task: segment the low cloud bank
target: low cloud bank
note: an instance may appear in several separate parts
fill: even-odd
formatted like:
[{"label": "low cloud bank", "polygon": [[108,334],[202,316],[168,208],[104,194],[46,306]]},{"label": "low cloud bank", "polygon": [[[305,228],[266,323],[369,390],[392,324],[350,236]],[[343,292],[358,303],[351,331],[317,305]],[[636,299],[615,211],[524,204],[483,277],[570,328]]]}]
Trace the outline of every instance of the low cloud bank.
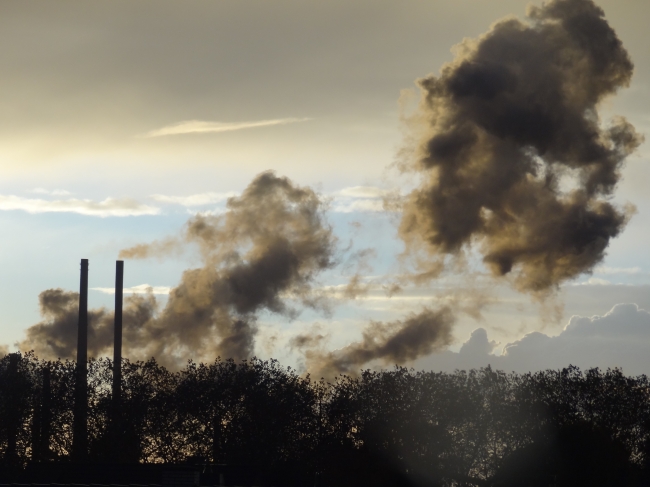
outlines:
[{"label": "low cloud bank", "polygon": [[342,213],[363,212],[381,212],[385,210],[384,200],[391,195],[389,190],[371,186],[353,186],[344,188],[334,193],[332,208],[334,212]]},{"label": "low cloud bank", "polygon": [[616,304],[606,315],[589,317],[573,316],[560,334],[556,336],[549,336],[540,332],[532,332],[517,340],[504,346],[502,355],[495,355],[497,343],[489,340],[487,332],[484,328],[477,328],[462,346],[458,353],[449,351],[431,355],[415,362],[413,367],[418,368],[449,371],[456,369],[468,369],[491,365],[493,368],[521,373],[549,369],[557,369],[573,365],[583,368],[596,367],[603,369],[619,367],[628,375],[650,374],[650,362],[647,357],[650,346],[650,312],[639,308],[636,304]]},{"label": "low cloud bank", "polygon": [[211,192],[206,192],[184,196],[175,196],[156,194],[151,195],[151,198],[158,202],[165,203],[175,204],[188,207],[192,207],[225,202],[229,198],[239,195],[235,192],[227,192],[223,193]]},{"label": "low cloud bank", "polygon": [[39,187],[33,189],[29,191],[30,193],[39,194],[58,196],[68,196],[72,194],[72,193],[66,190],[60,189],[55,189],[51,190],[44,188]]},{"label": "low cloud bank", "polygon": [[96,201],[73,198],[53,200],[47,200],[35,198],[27,198],[14,195],[0,195],[0,211],[19,210],[34,214],[58,212],[69,213],[75,213],[88,216],[105,217],[118,217],[152,215],[160,214],[160,208],[142,204],[132,198],[107,198],[102,201]]}]

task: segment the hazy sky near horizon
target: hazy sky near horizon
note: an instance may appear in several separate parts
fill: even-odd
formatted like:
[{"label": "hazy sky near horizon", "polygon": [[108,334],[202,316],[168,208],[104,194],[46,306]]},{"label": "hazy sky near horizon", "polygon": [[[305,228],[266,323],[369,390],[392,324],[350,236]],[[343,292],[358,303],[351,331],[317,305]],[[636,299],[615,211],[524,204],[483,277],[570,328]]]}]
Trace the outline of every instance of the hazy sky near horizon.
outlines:
[{"label": "hazy sky near horizon", "polygon": [[[344,265],[325,274],[322,285],[335,287],[360,269],[367,276],[399,274],[402,244],[397,237],[397,216],[382,210],[382,194],[411,189],[413,181],[393,167],[407,131],[400,118],[419,96],[414,82],[453,60],[452,47],[468,37],[479,37],[497,20],[509,15],[523,18],[529,0],[352,1],[244,0],[1,0],[0,5],[0,92],[0,222],[1,228],[0,343],[12,344],[24,339],[24,330],[39,321],[38,294],[48,288],[78,289],[79,258],[90,258],[90,307],[111,307],[114,263],[120,249],[177,234],[193,213],[222,211],[228,197],[239,194],[258,173],[271,169],[330,198],[329,218],[343,248],[350,245],[342,260],[363,249],[375,249],[359,269]],[[266,312],[261,315],[257,354],[277,357],[290,364],[300,363],[300,355],[288,345],[293,335],[316,326],[330,336],[328,347],[335,349],[358,339],[364,326],[371,320],[393,320],[430,302],[438,288],[463,289],[471,284],[487,296],[481,319],[460,314],[449,353],[457,352],[475,329],[483,328],[499,349],[533,332],[559,336],[572,316],[604,315],[619,303],[633,303],[650,311],[650,194],[647,190],[650,173],[650,46],[646,36],[650,5],[646,0],[597,0],[636,65],[632,84],[600,107],[603,119],[622,114],[648,139],[627,162],[613,201],[634,204],[638,210],[621,235],[612,241],[604,261],[593,273],[564,284],[555,297],[541,303],[487,277],[467,283],[461,275],[423,287],[413,286],[390,299],[378,287],[362,298],[335,304],[331,316],[307,311],[291,322]],[[124,285],[138,292],[149,284],[160,297],[179,282],[182,271],[198,265],[198,257],[190,252],[173,259],[126,260]],[[436,366],[436,359],[420,363]]]}]

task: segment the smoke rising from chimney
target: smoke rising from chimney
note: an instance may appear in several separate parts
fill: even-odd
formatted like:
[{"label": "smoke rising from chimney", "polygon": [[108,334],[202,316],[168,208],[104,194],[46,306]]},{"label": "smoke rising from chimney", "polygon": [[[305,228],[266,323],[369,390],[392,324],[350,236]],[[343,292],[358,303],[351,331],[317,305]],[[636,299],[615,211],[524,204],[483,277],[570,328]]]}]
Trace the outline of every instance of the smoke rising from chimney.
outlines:
[{"label": "smoke rising from chimney", "polygon": [[[39,298],[40,312],[44,320],[26,329],[26,339],[19,344],[20,350],[34,350],[39,357],[48,358],[74,358],[76,349],[79,297],[79,293],[66,291],[59,289],[49,289],[40,293]],[[105,354],[113,347],[114,313],[104,308],[88,309],[88,356],[97,356]],[[123,314],[123,321],[125,329],[124,336],[126,341],[132,340],[139,347],[139,330],[153,318],[156,308],[155,298],[151,295],[137,295],[126,298]],[[136,352],[133,357],[147,357]]]},{"label": "smoke rising from chimney", "polygon": [[[633,71],[632,61],[600,9],[590,0],[552,0],[539,7],[529,7],[527,23],[510,17],[500,21],[478,39],[465,40],[457,48],[456,60],[444,66],[439,77],[432,75],[418,81],[422,94],[419,111],[411,121],[418,138],[415,160],[407,168],[421,174],[421,184],[406,200],[399,233],[411,251],[428,254],[432,268],[438,270],[445,255],[458,255],[476,241],[486,265],[495,276],[514,275],[518,289],[541,293],[590,270],[603,259],[609,241],[620,233],[634,210],[630,207],[620,209],[608,201],[619,181],[622,164],[643,140],[624,118],[616,118],[604,127],[599,118],[598,105],[607,96],[628,85]],[[575,188],[564,191],[561,185],[563,176],[572,178]]]},{"label": "smoke rising from chimney", "polygon": [[[259,311],[266,310],[293,318],[299,313],[289,302],[317,308],[322,303],[312,285],[318,273],[332,266],[336,240],[324,218],[325,205],[313,190],[296,186],[289,179],[267,172],[256,177],[240,196],[228,199],[226,214],[213,216],[196,216],[190,219],[185,228],[183,238],[134,247],[120,252],[120,258],[142,258],[173,252],[180,246],[194,244],[198,246],[203,262],[202,267],[185,271],[178,286],[171,290],[166,306],[157,314],[154,295],[136,296],[126,299],[123,318],[125,355],[134,358],[156,357],[164,363],[172,365],[179,359],[220,356],[241,359],[252,356],[256,331],[256,316]],[[41,293],[41,312],[46,320],[28,329],[24,346],[49,351],[46,355],[69,356],[74,348],[73,331],[76,323],[73,311],[78,301],[78,295],[60,290],[49,290]],[[90,311],[89,348],[96,355],[112,346],[112,313],[103,309]]]}]

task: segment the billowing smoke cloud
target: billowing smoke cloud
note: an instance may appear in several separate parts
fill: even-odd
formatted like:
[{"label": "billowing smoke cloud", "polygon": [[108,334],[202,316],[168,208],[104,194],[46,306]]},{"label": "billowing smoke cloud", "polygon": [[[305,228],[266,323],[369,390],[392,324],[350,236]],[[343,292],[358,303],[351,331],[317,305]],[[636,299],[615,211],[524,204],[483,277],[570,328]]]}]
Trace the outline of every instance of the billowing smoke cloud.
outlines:
[{"label": "billowing smoke cloud", "polygon": [[[58,289],[50,289],[39,293],[39,305],[43,321],[27,329],[26,333],[27,337],[20,345],[21,350],[35,350],[38,356],[74,358],[77,336],[77,331],[79,294]],[[95,322],[98,313],[94,310],[89,313],[89,321]],[[100,310],[100,315],[103,319],[104,312]]]},{"label": "billowing smoke cloud", "polygon": [[[26,330],[26,338],[18,345],[22,351],[34,350],[40,358],[76,358],[77,331],[79,307],[79,293],[57,289],[48,289],[39,294],[39,304],[43,321]],[[153,318],[156,308],[156,302],[154,296],[150,294],[126,297],[123,311],[124,338],[128,348],[137,335],[140,329]],[[89,310],[88,315],[89,326],[88,333],[88,351],[90,356],[97,356],[110,353],[113,346],[114,313],[103,308]],[[138,352],[135,356],[141,356]]]},{"label": "billowing smoke cloud", "polygon": [[[202,267],[185,271],[179,285],[171,290],[166,306],[157,314],[153,294],[131,298],[125,307],[124,326],[125,353],[132,358],[154,356],[169,364],[188,358],[214,357],[245,358],[252,355],[256,330],[256,314],[263,309],[290,317],[299,313],[289,302],[315,307],[321,304],[312,284],[317,274],[333,265],[333,255],[336,241],[324,219],[325,206],[313,190],[296,186],[289,180],[267,172],[255,178],[241,196],[228,199],[228,211],[222,215],[193,217],[187,224],[182,238],[136,246],[120,253],[122,258],[142,258],[174,252],[182,245],[197,244],[203,261]],[[49,289],[40,295],[43,322],[28,329],[26,344],[51,351],[48,355],[69,357],[75,354],[78,294]],[[89,311],[89,352],[98,355],[112,345],[112,314],[103,309]]]},{"label": "billowing smoke cloud", "polygon": [[[317,304],[311,285],[317,273],[332,266],[335,241],[330,228],[324,221],[324,206],[317,194],[310,189],[297,187],[289,180],[267,172],[256,177],[241,196],[229,199],[225,215],[195,217],[188,222],[184,240],[199,246],[204,263],[203,267],[186,271],[179,286],[172,290],[169,300],[160,317],[147,328],[149,346],[154,354],[165,354],[177,349],[187,349],[195,354],[208,351],[226,357],[244,358],[252,354],[256,330],[255,314],[263,309],[291,317],[297,312],[287,304],[286,295],[311,307]],[[130,250],[125,250],[121,256],[130,257]]]},{"label": "billowing smoke cloud", "polygon": [[[422,174],[422,184],[406,200],[399,233],[412,251],[428,253],[433,269],[439,269],[445,255],[457,255],[474,243],[478,243],[486,264],[495,276],[514,274],[518,289],[535,292],[550,290],[563,281],[589,271],[603,258],[610,239],[618,236],[634,209],[618,208],[607,200],[616,187],[624,160],[642,142],[632,126],[621,117],[604,126],[599,119],[597,106],[605,97],[628,85],[634,66],[615,33],[605,20],[603,11],[590,0],[551,0],[540,7],[529,7],[527,23],[507,17],[477,40],[465,40],[458,48],[456,59],[443,67],[441,75],[418,80],[423,94],[419,112],[414,119],[418,139],[416,163],[410,166]],[[568,178],[574,187],[565,187]]]},{"label": "billowing smoke cloud", "polygon": [[315,333],[299,335],[293,338],[291,344],[295,348],[307,348],[304,352],[309,370],[319,377],[333,377],[340,373],[356,374],[363,365],[378,360],[387,365],[405,363],[443,348],[450,344],[452,339],[451,331],[456,319],[450,307],[444,307],[437,310],[426,309],[405,319],[387,323],[373,322],[363,331],[362,340],[351,344],[339,350],[327,352],[318,349],[318,345],[327,337]]}]

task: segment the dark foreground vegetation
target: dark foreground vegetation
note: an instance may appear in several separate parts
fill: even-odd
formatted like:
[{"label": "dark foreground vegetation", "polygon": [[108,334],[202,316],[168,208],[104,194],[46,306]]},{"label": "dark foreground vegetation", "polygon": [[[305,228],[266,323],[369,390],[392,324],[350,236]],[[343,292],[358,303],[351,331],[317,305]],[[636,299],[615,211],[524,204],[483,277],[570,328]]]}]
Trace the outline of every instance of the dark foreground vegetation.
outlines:
[{"label": "dark foreground vegetation", "polygon": [[[145,463],[221,465],[263,473],[264,483],[276,485],[381,486],[605,486],[650,485],[650,383],[645,376],[627,377],[617,370],[583,372],[574,367],[531,374],[508,374],[488,368],[451,373],[416,372],[403,368],[379,372],[365,372],[358,378],[341,376],[333,383],[314,381],[274,362],[255,359],[241,363],[217,360],[214,364],[189,364],[185,369],[173,373],[154,362],[123,362],[123,403],[118,436],[113,431],[111,417],[111,360],[99,359],[88,363],[89,416],[87,465]],[[0,452],[5,469],[19,470],[37,465],[61,465],[71,462],[75,363],[70,361],[44,362],[29,354],[20,356],[12,369],[9,356],[0,359]]]}]

